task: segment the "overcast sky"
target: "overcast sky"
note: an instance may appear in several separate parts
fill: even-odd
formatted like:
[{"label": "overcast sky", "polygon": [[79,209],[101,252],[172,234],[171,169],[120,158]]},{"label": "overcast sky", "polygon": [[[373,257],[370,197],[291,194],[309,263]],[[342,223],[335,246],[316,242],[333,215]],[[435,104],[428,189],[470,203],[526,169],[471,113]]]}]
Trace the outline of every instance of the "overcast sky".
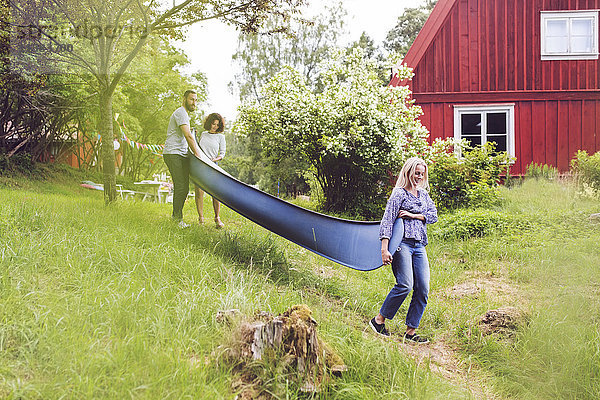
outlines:
[{"label": "overcast sky", "polygon": [[[204,23],[192,26],[189,31],[185,42],[177,44],[189,57],[191,62],[190,70],[194,72],[199,71],[206,74],[208,82],[208,103],[200,106],[206,113],[219,112],[230,121],[234,118],[239,101],[237,97],[230,94],[228,90],[228,85],[234,74],[234,68],[231,57],[236,52],[238,32],[233,28],[216,21],[208,21]],[[344,0],[343,5],[347,10],[346,27],[349,33],[339,45],[343,46],[358,39],[364,30],[377,44],[381,46],[388,31],[394,27],[398,18],[406,7],[415,7],[423,4],[425,0]],[[308,14],[316,15],[327,1],[310,0],[311,5],[308,10]]]}]

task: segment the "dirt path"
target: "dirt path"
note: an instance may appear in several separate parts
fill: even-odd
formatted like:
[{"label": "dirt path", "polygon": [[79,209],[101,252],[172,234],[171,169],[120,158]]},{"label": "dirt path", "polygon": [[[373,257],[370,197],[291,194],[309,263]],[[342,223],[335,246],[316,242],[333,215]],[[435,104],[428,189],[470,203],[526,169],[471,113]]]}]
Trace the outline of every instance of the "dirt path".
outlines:
[{"label": "dirt path", "polygon": [[[486,383],[486,374],[476,365],[464,360],[460,355],[460,351],[452,341],[450,335],[436,337],[433,342],[419,345],[399,342],[400,349],[411,357],[420,365],[428,365],[431,370],[456,385],[467,389],[475,399],[483,399],[500,400],[502,397],[493,392]],[[502,277],[477,273],[470,273],[466,281],[433,295],[439,295],[451,301],[459,301],[464,298],[475,298],[483,293],[497,299],[499,303],[514,304],[520,296],[517,288],[506,279]]]},{"label": "dirt path", "polygon": [[457,386],[465,388],[476,399],[488,399],[497,400],[502,399],[494,394],[486,385],[482,372],[474,365],[461,361],[458,357],[458,350],[451,345],[447,339],[443,338],[436,338],[435,342],[426,344],[398,343],[401,350],[415,360],[418,365],[428,365],[432,371]]},{"label": "dirt path", "polygon": [[[503,398],[490,388],[489,379],[485,372],[477,364],[466,361],[464,355],[452,339],[452,335],[449,333],[443,336],[437,336],[431,343],[418,345],[413,343],[398,341],[398,345],[401,351],[411,357],[423,368],[428,368],[435,373],[455,385],[466,389],[474,399],[499,400]],[[465,281],[431,294],[431,296],[438,296],[452,302],[469,301],[483,295],[489,298],[495,299],[495,303],[507,305],[517,304],[523,301],[521,291],[509,279],[505,278],[506,272],[500,269],[496,274],[477,272],[466,272]],[[336,269],[323,266],[317,270],[317,274],[326,278],[339,277],[339,273]],[[338,300],[326,299],[332,303],[338,303]],[[370,329],[363,332],[367,335],[371,334]],[[473,317],[480,318],[484,315]]]}]

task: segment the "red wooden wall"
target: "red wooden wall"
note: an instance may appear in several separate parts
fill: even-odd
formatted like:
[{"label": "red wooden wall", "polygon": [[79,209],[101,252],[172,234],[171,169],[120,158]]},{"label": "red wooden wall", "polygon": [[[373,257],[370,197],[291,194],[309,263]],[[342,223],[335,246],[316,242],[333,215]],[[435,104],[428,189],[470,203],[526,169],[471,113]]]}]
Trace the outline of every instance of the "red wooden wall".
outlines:
[{"label": "red wooden wall", "polygon": [[[515,102],[515,149],[517,160],[511,168],[511,174],[522,174],[530,163],[547,164],[558,167],[562,172],[569,169],[570,161],[578,150],[586,150],[590,154],[600,151],[600,100],[564,100],[558,101],[534,100]],[[454,112],[452,104],[440,102],[418,104],[423,108],[422,123],[429,129],[432,138],[440,138],[454,137]],[[464,101],[456,104],[469,104]]]},{"label": "red wooden wall", "polygon": [[540,11],[600,9],[600,0],[457,0],[442,27],[418,64],[414,68],[415,76],[411,85],[415,93],[460,92],[544,91],[596,90],[600,88],[600,63],[596,60],[562,61],[540,60]]},{"label": "red wooden wall", "polygon": [[[515,149],[518,160],[511,172],[522,173],[530,162],[551,164],[564,171],[568,169],[570,160],[577,150],[584,149],[592,153],[600,150],[600,60],[541,61],[540,52],[540,11],[600,9],[600,0],[455,0],[440,28],[416,65],[408,65],[414,68],[415,76],[410,84],[417,104],[423,107],[422,123],[429,128],[432,138],[453,136],[453,105],[474,104],[515,103]],[[453,0],[439,0],[447,3]]]}]

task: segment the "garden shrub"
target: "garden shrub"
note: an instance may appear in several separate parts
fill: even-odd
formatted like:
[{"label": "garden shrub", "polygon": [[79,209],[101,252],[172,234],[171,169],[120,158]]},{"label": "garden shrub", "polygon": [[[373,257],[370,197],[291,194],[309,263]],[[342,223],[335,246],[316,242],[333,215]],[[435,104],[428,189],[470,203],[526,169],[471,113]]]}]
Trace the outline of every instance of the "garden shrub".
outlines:
[{"label": "garden shrub", "polygon": [[[379,80],[382,62],[367,58],[361,50],[356,49],[349,53],[342,51],[335,52],[321,65],[319,77],[322,86],[317,90],[309,85],[301,73],[288,67],[284,68],[263,88],[261,100],[245,103],[239,108],[240,114],[233,128],[237,136],[255,138],[259,142],[262,162],[272,164],[274,171],[287,169],[284,160],[292,159],[295,165],[304,165],[313,174],[323,196],[322,208],[325,212],[338,214],[351,213],[366,219],[380,219],[386,204],[389,186],[388,171],[398,173],[403,161],[410,157],[427,151],[427,131],[418,120],[423,111],[410,101],[410,91],[405,87],[388,87]],[[401,79],[411,78],[412,72],[403,65],[396,72]],[[389,60],[388,66],[396,65],[396,60]]]},{"label": "garden shrub", "polygon": [[556,179],[558,175],[558,169],[554,167],[544,164],[532,163],[526,167],[526,171],[525,176],[529,178],[541,179],[552,180]]},{"label": "garden shrub", "polygon": [[480,181],[475,181],[469,185],[467,192],[468,204],[473,207],[479,207],[499,205],[501,200],[500,192],[498,189],[498,183],[492,184]]},{"label": "garden shrub", "polygon": [[431,235],[440,239],[465,239],[475,237],[481,237],[496,233],[506,234],[517,233],[531,228],[532,222],[522,216],[502,213],[494,210],[478,209],[473,210],[459,210],[452,213],[440,216],[439,222],[431,227]]},{"label": "garden shrub", "polygon": [[[431,164],[430,179],[433,199],[441,210],[463,207],[486,206],[498,203],[500,196],[497,189],[501,176],[508,167],[510,158],[506,152],[496,152],[492,141],[482,146],[470,147],[463,141],[437,141],[429,145],[427,139],[428,131],[417,120],[423,111],[411,101],[408,87],[383,87],[378,77],[381,63],[366,58],[359,49],[350,54],[343,52],[333,54],[327,62],[322,65],[320,77],[322,87],[318,92],[308,85],[303,75],[290,68],[284,68],[264,87],[261,100],[242,104],[234,129],[236,134],[250,139],[260,151],[260,159],[276,171],[289,169],[282,160],[293,159],[293,164],[307,164],[323,195],[322,211],[337,214],[355,214],[362,219],[376,219],[381,218],[391,187],[388,173],[398,174],[403,162],[411,156],[420,156]],[[402,79],[409,79],[413,74],[405,66],[396,71]],[[459,146],[463,156],[458,157],[453,151],[453,146]]]},{"label": "garden shrub", "polygon": [[586,151],[579,150],[575,157],[571,162],[572,169],[576,176],[579,183],[582,187],[590,187],[596,195],[600,194],[600,151],[590,156]]},{"label": "garden shrub", "polygon": [[[440,210],[456,209],[463,207],[485,207],[500,203],[500,193],[498,189],[502,176],[508,169],[510,158],[506,152],[495,152],[495,143],[489,142],[484,145],[472,147],[464,142],[448,140],[436,140],[431,147],[428,159],[430,163],[429,178],[431,189],[430,195]],[[461,157],[453,150],[457,145],[460,149]]]},{"label": "garden shrub", "polygon": [[35,175],[36,169],[36,163],[32,159],[30,154],[26,153],[18,153],[9,158],[6,154],[0,154],[0,174],[18,174],[30,176]]}]

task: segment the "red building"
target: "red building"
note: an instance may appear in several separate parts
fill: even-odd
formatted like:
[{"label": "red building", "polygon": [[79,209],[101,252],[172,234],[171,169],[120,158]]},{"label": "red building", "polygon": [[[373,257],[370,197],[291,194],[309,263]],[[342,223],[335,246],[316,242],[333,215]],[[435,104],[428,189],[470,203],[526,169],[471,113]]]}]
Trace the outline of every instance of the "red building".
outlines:
[{"label": "red building", "polygon": [[[402,62],[414,69],[414,78],[409,82],[415,101],[423,110],[422,122],[429,130],[432,138],[465,138],[476,144],[495,140],[498,149],[505,150],[517,158],[511,174],[522,174],[531,162],[556,166],[561,171],[568,171],[570,161],[578,150],[586,150],[590,153],[600,152],[600,64],[598,56],[600,0],[439,0],[421,31]],[[391,85],[406,84],[393,77]]]}]

